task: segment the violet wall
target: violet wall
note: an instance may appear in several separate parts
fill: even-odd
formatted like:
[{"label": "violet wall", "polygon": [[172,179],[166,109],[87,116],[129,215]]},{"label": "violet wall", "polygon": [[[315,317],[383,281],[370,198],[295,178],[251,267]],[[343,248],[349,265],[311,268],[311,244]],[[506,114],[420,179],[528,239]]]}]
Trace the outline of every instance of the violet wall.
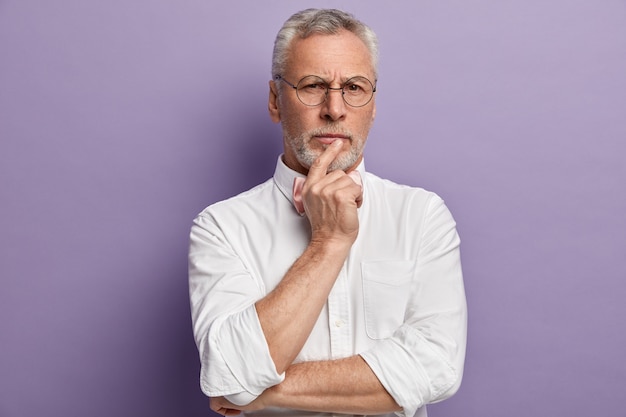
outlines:
[{"label": "violet wall", "polygon": [[65,416],[201,416],[211,414],[197,384],[198,360],[191,333],[186,280],[187,237],[192,218],[207,205],[246,189],[271,176],[280,147],[280,130],[267,117],[266,103],[272,42],[277,29],[292,12],[309,6],[345,8],[370,24],[379,34],[382,50],[376,120],[366,152],[368,169],[384,177],[437,191],[453,211],[463,240],[463,258],[470,314],[468,352],[464,384],[455,398],[430,408],[433,417],[624,416],[622,399],[626,378],[626,261],[626,2],[614,0],[567,0],[310,1],[115,0],[94,2],[81,0],[0,0],[0,417]]}]

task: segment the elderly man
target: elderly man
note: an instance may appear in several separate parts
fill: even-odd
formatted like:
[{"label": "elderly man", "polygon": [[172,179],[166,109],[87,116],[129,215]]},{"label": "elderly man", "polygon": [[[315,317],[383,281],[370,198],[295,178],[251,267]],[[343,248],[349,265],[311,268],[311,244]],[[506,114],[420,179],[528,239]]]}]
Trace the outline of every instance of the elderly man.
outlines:
[{"label": "elderly man", "polygon": [[210,398],[210,408],[223,415],[304,416],[339,414],[376,414],[426,416],[426,404],[446,399],[457,391],[462,377],[466,338],[466,307],[455,222],[440,197],[421,189],[398,185],[365,171],[362,153],[376,112],[377,38],[370,28],[341,10],[308,10],[294,14],[279,31],[275,44],[269,95],[269,117],[282,124],[284,152],[278,159],[274,177],[247,192],[208,207],[193,222],[189,259],[190,296],[195,338],[201,357],[201,388]]}]

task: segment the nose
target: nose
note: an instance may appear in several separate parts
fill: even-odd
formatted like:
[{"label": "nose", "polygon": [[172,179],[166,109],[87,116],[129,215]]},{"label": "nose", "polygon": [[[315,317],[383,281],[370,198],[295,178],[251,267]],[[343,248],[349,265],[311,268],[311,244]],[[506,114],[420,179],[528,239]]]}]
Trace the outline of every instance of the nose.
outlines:
[{"label": "nose", "polygon": [[328,88],[325,100],[321,108],[321,116],[325,119],[331,121],[336,121],[341,119],[345,117],[346,111],[346,104],[343,98],[343,92],[342,88]]}]

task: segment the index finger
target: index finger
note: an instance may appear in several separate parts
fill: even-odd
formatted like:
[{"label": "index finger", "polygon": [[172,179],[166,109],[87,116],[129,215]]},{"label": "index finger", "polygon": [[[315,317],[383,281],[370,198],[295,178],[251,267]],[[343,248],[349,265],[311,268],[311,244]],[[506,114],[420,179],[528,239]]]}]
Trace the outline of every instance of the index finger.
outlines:
[{"label": "index finger", "polygon": [[307,179],[317,180],[323,178],[327,173],[328,168],[330,165],[341,151],[343,147],[343,140],[338,139],[328,146],[322,153],[314,162],[310,168],[308,174]]}]

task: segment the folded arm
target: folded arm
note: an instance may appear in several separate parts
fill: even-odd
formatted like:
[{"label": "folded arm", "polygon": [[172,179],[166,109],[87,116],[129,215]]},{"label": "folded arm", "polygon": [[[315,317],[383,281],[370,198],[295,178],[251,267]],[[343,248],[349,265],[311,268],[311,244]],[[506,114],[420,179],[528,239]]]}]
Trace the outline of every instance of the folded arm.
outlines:
[{"label": "folded arm", "polygon": [[238,406],[221,397],[211,398],[211,408],[215,411],[222,414],[235,414],[239,411],[254,411],[270,407],[278,407],[310,411],[347,414],[383,414],[401,410],[400,407],[385,389],[367,364],[359,355],[343,359],[326,361],[306,362],[292,365],[287,370],[285,379],[282,383],[268,389],[253,402],[243,406]]},{"label": "folded arm", "polygon": [[[345,226],[356,219],[356,198],[343,198],[355,191],[341,174],[325,176],[321,180],[333,182],[335,188],[309,186],[305,196],[305,205],[314,234],[309,246],[292,266],[276,288],[268,294],[256,293],[241,282],[250,279],[243,267],[239,273],[235,254],[227,252],[217,257],[232,262],[221,270],[230,270],[229,282],[217,281],[215,285],[227,285],[229,289],[224,296],[251,300],[244,310],[225,312],[220,306],[219,319],[210,322],[207,340],[216,340],[222,333],[230,343],[207,343],[216,350],[204,349],[203,371],[211,367],[211,373],[204,376],[220,389],[203,389],[211,399],[211,408],[223,414],[274,406],[315,411],[364,414],[381,414],[402,409],[405,415],[412,416],[418,408],[428,403],[442,400],[456,391],[462,377],[466,330],[466,312],[459,253],[459,241],[452,218],[440,199],[434,199],[426,223],[430,224],[421,244],[416,270],[418,282],[412,292],[412,301],[407,308],[405,323],[390,337],[377,341],[373,348],[356,356],[336,361],[309,362],[291,365],[305,342],[325,302],[356,235],[340,228],[340,233],[330,233],[319,213],[329,209],[328,205],[317,203],[339,193],[345,206],[344,220],[335,226]],[[228,363],[256,363],[249,375],[237,375]],[[242,295],[237,292],[249,291]]]}]

